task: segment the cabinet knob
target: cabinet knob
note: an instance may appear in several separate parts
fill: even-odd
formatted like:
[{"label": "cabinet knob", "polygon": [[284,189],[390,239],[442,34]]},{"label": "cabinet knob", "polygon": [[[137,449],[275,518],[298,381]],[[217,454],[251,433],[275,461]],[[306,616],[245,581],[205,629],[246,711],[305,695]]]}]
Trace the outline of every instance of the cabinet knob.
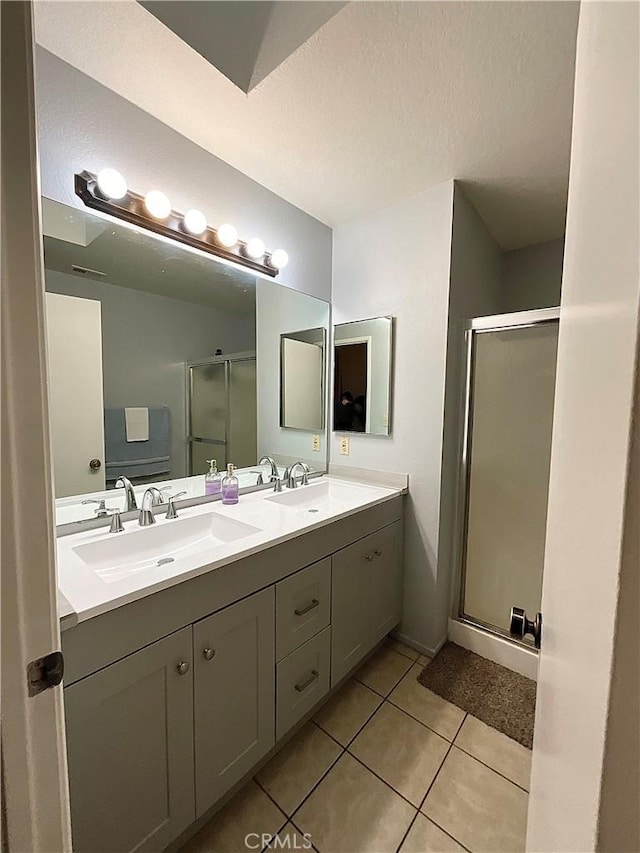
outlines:
[{"label": "cabinet knob", "polygon": [[382,549],[377,549],[374,551],[374,555],[377,557],[379,557],[383,555],[383,553]]},{"label": "cabinet knob", "polygon": [[365,559],[368,561],[372,561],[373,559],[373,555],[371,554],[369,554],[365,556]]},{"label": "cabinet knob", "polygon": [[177,664],[176,668],[179,675],[185,675],[189,670],[190,666],[189,662],[185,661],[181,661]]},{"label": "cabinet knob", "polygon": [[215,650],[211,648],[207,648],[203,649],[203,656],[205,660],[210,661],[215,655]]}]

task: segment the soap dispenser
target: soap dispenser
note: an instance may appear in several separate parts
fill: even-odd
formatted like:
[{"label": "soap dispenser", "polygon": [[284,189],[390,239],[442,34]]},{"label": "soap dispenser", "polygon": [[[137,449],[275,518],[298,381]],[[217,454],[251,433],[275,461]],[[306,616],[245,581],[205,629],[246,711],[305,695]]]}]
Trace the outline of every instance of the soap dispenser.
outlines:
[{"label": "soap dispenser", "polygon": [[210,467],[210,469],[205,476],[205,495],[219,495],[221,492],[221,485],[222,479],[217,467],[216,459],[206,460]]},{"label": "soap dispenser", "polygon": [[227,474],[222,480],[222,503],[225,505],[237,504],[239,499],[239,483],[238,478],[233,474],[235,467],[232,463],[229,463],[227,467]]}]

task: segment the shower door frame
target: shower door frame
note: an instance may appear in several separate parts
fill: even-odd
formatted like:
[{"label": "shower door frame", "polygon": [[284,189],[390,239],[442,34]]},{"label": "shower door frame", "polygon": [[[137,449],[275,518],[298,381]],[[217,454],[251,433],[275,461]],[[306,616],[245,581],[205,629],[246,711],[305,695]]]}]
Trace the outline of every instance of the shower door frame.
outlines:
[{"label": "shower door frame", "polygon": [[[185,366],[186,378],[185,382],[186,394],[186,468],[188,477],[197,476],[192,474],[192,448],[194,443],[205,443],[213,446],[224,447],[226,460],[226,453],[229,443],[230,382],[231,364],[235,363],[251,361],[257,362],[257,356],[256,351],[243,351],[237,353],[210,357],[187,362]],[[192,368],[217,364],[224,364],[226,408],[224,440],[203,440],[192,435],[192,427],[191,406],[193,393]]]},{"label": "shower door frame", "polygon": [[475,362],[475,351],[474,342],[478,334],[536,327],[560,322],[560,307],[553,307],[472,318],[466,323],[464,331],[464,346],[465,360],[463,428],[460,456],[458,484],[457,516],[458,520],[456,537],[457,551],[456,563],[458,570],[456,574],[458,587],[454,592],[454,619],[519,646],[538,653],[532,643],[515,638],[507,631],[464,613],[464,604],[467,563],[467,538],[469,517],[470,463],[473,435],[473,381]]}]

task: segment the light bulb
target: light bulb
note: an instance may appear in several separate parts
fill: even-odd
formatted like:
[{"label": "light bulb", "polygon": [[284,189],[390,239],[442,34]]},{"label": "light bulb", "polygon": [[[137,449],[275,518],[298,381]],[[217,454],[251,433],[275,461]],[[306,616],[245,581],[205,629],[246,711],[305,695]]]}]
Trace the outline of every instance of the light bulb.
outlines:
[{"label": "light bulb", "polygon": [[120,200],[127,194],[127,187],[126,182],[122,175],[114,169],[110,168],[105,168],[100,171],[97,176],[97,187],[101,195],[108,199]]},{"label": "light bulb", "polygon": [[217,229],[216,236],[217,242],[228,248],[235,246],[238,241],[238,233],[235,227],[229,224],[223,224]]},{"label": "light bulb", "polygon": [[196,209],[190,209],[184,214],[183,221],[183,225],[186,231],[195,236],[201,236],[207,229],[207,222],[206,218],[202,212]]},{"label": "light bulb", "polygon": [[277,249],[272,253],[270,257],[269,264],[275,269],[279,270],[287,266],[289,259],[288,253],[282,249]]},{"label": "light bulb", "polygon": [[263,258],[266,250],[265,243],[260,238],[254,237],[247,242],[245,250],[247,255],[254,260],[259,260]]},{"label": "light bulb", "polygon": [[152,190],[146,194],[144,203],[147,210],[154,218],[162,220],[166,219],[171,212],[171,202],[165,194],[157,190]]}]

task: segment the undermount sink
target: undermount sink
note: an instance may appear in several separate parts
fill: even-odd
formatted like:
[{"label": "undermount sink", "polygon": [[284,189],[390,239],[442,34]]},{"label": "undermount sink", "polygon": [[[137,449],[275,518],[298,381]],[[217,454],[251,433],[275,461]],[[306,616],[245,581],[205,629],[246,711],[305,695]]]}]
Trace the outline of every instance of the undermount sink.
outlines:
[{"label": "undermount sink", "polygon": [[319,479],[318,481],[273,495],[264,500],[296,509],[301,513],[310,514],[332,512],[339,512],[368,496],[368,488],[329,480]]},{"label": "undermount sink", "polygon": [[135,528],[120,534],[110,534],[96,541],[82,544],[73,548],[74,553],[105,582],[110,583],[157,566],[162,566],[261,532],[257,527],[212,512],[143,528]]}]

